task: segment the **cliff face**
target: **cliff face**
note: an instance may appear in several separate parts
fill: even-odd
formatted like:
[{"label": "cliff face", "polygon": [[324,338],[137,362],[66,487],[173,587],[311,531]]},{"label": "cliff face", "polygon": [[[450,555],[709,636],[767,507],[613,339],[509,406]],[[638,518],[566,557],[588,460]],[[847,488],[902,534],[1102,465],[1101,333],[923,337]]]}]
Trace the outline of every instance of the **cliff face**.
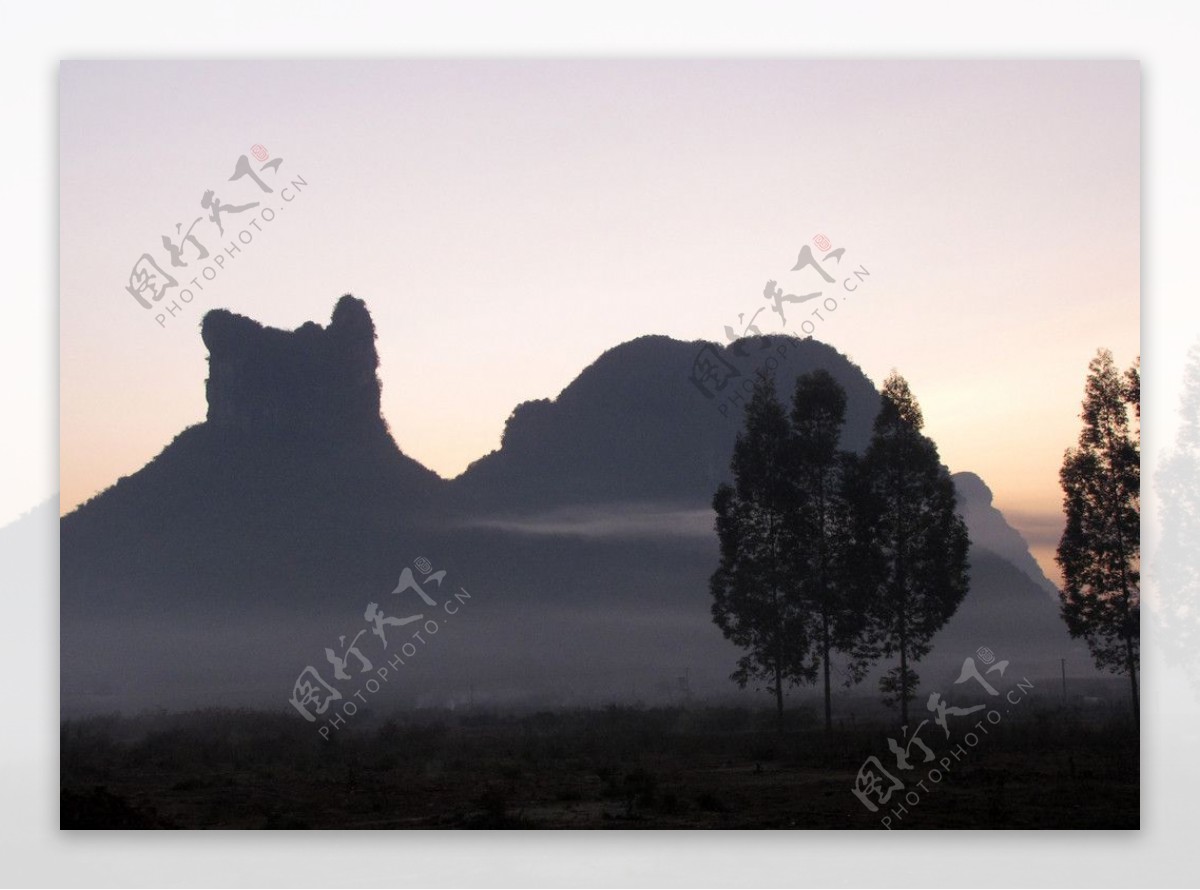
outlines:
[{"label": "cliff face", "polygon": [[202,325],[202,338],[209,351],[209,377],[206,384],[209,425],[226,430],[302,435],[383,431],[374,326],[364,302],[348,295],[338,301],[328,328],[309,322],[292,332],[266,327],[253,320],[221,309],[207,312]]}]

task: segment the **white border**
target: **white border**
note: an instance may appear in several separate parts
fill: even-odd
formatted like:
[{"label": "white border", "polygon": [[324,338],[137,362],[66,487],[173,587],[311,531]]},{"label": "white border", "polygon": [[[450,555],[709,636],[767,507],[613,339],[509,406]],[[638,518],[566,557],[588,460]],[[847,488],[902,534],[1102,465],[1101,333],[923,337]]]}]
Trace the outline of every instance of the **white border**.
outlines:
[{"label": "white border", "polygon": [[[0,222],[6,247],[4,321],[0,328],[0,410],[5,431],[0,492],[6,507],[32,507],[57,489],[57,62],[64,58],[190,58],[592,55],[951,58],[1134,58],[1143,62],[1144,135],[1143,350],[1147,387],[1146,458],[1169,443],[1186,341],[1200,333],[1200,265],[1195,261],[1200,197],[1198,9],[1194,4],[1012,2],[991,5],[928,3],[553,3],[239,2],[26,3],[5,5],[0,28],[0,94],[5,123],[0,149],[7,175]],[[332,835],[222,834],[74,834],[57,832],[57,546],[48,527],[44,589],[3,590],[6,614],[0,630],[8,681],[5,731],[0,736],[0,880],[20,885],[173,886],[453,886],[789,886],[793,885],[992,886],[1029,884],[1096,887],[1186,884],[1195,880],[1194,801],[1200,790],[1196,701],[1158,691],[1168,673],[1148,656],[1145,674],[1143,831],[1136,833],[961,833],[954,835],[866,833],[648,834],[613,833]]]}]

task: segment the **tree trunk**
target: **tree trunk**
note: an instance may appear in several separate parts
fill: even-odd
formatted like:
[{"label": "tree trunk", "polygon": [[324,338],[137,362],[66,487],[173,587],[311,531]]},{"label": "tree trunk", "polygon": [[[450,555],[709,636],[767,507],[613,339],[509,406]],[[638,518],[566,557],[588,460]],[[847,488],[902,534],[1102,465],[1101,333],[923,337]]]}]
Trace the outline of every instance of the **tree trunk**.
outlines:
[{"label": "tree trunk", "polygon": [[907,646],[907,598],[906,563],[905,558],[907,554],[907,525],[904,521],[904,513],[901,506],[902,500],[898,497],[898,506],[896,572],[896,597],[898,620],[898,632],[900,655],[900,675],[901,723],[902,727],[908,726],[908,697]]},{"label": "tree trunk", "polygon": [[776,651],[774,662],[775,690],[777,709],[777,731],[782,735],[784,730],[783,719],[783,702],[782,683],[785,652],[783,629],[783,620],[780,611],[778,587],[773,590],[773,599],[777,612],[777,621],[775,647]]},{"label": "tree trunk", "polygon": [[818,552],[819,589],[822,595],[823,603],[821,611],[822,625],[822,654],[824,678],[824,703],[825,731],[828,736],[832,731],[830,660],[831,645],[829,608],[830,598],[826,545],[829,533],[826,512],[825,470],[823,469],[818,477],[818,502],[820,534]]},{"label": "tree trunk", "polygon": [[784,731],[784,716],[781,667],[777,660],[775,668],[775,688],[777,708],[777,730],[782,735]]},{"label": "tree trunk", "polygon": [[1131,685],[1133,715],[1135,721],[1135,725],[1140,725],[1140,709],[1138,683],[1131,636],[1126,635],[1125,639],[1126,647],[1126,667],[1130,677]]},{"label": "tree trunk", "polygon": [[822,615],[823,623],[823,636],[822,643],[823,647],[824,687],[824,700],[825,730],[828,735],[832,730],[831,697],[829,619],[827,613]]}]

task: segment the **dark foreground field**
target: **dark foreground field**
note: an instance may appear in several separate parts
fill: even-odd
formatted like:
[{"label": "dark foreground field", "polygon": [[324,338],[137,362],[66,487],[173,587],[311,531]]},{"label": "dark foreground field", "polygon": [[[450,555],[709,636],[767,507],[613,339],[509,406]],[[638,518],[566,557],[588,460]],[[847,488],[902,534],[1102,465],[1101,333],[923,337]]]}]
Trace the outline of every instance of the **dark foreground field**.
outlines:
[{"label": "dark foreground field", "polygon": [[[61,731],[61,826],[65,828],[251,828],[264,829],[435,828],[879,828],[887,810],[904,803],[899,793],[874,815],[850,792],[858,769],[870,755],[893,767],[884,727],[837,730],[830,738],[808,721],[779,735],[768,713],[743,708],[613,708],[510,716],[437,712],[360,720],[327,742],[294,714],[223,710],[64,722]],[[1137,828],[1139,824],[1138,734],[1128,718],[1049,710],[994,726],[947,769],[936,784],[914,785],[939,763],[921,764],[905,775],[917,801],[893,819],[892,828]],[[942,730],[924,734],[939,762],[955,745],[938,742]]]}]

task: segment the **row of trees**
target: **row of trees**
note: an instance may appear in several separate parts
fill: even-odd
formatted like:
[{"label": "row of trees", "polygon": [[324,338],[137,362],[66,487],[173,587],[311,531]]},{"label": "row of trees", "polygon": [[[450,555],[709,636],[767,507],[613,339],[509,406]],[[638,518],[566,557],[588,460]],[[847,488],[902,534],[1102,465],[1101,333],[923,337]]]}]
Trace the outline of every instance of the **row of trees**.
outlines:
[{"label": "row of trees", "polygon": [[952,615],[967,592],[968,534],[956,510],[955,489],[931,439],[923,434],[921,411],[905,380],[894,372],[885,382],[870,444],[862,456],[841,448],[847,394],[828,372],[820,370],[798,377],[789,412],[779,400],[772,376],[759,376],[745,411],[745,426],[736,441],[731,465],[734,485],[721,484],[713,499],[722,560],[710,583],[713,619],[728,639],[746,651],[732,676],[741,686],[760,681],[774,696],[781,726],[785,687],[823,681],[826,731],[832,729],[832,659],[845,660],[849,684],[860,681],[872,664],[884,658],[898,661],[880,681],[886,703],[898,705],[904,725],[919,680],[913,666],[928,653],[931,637]]}]

